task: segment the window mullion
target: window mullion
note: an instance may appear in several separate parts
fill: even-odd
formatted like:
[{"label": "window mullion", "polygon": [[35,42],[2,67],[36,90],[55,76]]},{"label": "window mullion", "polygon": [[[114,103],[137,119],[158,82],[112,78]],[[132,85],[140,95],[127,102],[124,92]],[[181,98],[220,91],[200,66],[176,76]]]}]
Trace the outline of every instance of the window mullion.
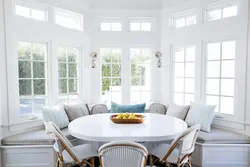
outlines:
[{"label": "window mullion", "polygon": [[219,93],[218,91],[219,95],[219,107],[218,105],[219,109],[218,107],[218,112],[221,113],[220,109],[221,107],[220,108],[221,104],[221,82],[222,68],[222,48],[223,50],[222,45],[222,41],[220,44],[220,67],[219,82]]}]

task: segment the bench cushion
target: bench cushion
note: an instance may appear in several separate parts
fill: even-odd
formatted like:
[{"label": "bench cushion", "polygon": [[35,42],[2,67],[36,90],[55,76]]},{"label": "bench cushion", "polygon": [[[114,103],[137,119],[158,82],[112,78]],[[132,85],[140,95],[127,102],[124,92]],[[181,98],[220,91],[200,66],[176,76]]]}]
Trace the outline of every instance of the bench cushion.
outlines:
[{"label": "bench cushion", "polygon": [[250,137],[246,135],[237,133],[235,132],[228,131],[223,129],[216,128],[212,128],[210,133],[204,132],[205,131],[200,131],[199,135],[197,139],[198,144],[199,143],[212,144],[250,144]]},{"label": "bench cushion", "polygon": [[[38,130],[27,132],[9,137],[3,139],[2,142],[3,145],[40,145],[53,145],[54,143],[55,142],[52,134],[47,134],[45,133],[45,129],[40,129],[42,130]],[[74,142],[80,139],[77,139],[69,134],[68,132],[68,128],[65,128],[61,130],[67,138],[72,142]]]}]

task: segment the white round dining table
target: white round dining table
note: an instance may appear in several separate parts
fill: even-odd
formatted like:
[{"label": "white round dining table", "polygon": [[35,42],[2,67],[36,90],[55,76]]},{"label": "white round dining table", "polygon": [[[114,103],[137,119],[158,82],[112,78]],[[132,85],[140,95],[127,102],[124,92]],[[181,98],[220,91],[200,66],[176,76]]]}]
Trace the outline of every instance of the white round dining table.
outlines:
[{"label": "white round dining table", "polygon": [[68,129],[70,134],[75,137],[81,139],[89,141],[107,142],[117,140],[125,140],[141,142],[149,141],[160,141],[171,140],[175,138],[178,134],[187,128],[187,124],[183,120],[167,115],[146,113],[144,114],[145,118],[144,122],[140,124],[116,124],[111,121],[109,117],[113,114],[109,113],[107,114],[99,114],[86,116],[76,119],[69,124]]}]

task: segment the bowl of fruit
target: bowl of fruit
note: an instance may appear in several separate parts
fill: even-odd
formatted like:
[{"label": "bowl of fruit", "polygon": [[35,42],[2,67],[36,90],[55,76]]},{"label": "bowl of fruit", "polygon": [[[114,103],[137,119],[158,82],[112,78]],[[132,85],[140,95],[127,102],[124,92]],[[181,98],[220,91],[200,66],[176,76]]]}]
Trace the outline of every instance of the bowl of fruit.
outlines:
[{"label": "bowl of fruit", "polygon": [[115,114],[110,116],[110,120],[115,123],[120,124],[136,124],[143,123],[145,116],[133,113],[118,113],[120,114]]}]

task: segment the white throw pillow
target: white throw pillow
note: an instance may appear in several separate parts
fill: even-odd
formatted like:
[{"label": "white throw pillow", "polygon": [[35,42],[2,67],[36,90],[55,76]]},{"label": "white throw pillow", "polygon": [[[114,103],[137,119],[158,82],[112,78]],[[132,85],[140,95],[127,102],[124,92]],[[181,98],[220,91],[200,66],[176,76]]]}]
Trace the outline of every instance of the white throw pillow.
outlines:
[{"label": "white throw pillow", "polygon": [[185,105],[183,106],[171,103],[172,104],[169,104],[166,115],[174,116],[175,117],[180,119],[185,120],[186,117],[189,109],[191,107],[189,106],[185,106]]},{"label": "white throw pillow", "polygon": [[211,130],[211,125],[213,121],[215,113],[214,111],[216,107],[216,105],[209,105],[194,103],[192,103],[185,121],[186,122],[188,126],[192,126],[198,124],[202,125],[201,126],[201,130],[205,131],[206,132],[210,132]]},{"label": "white throw pillow", "polygon": [[[56,125],[61,129],[67,127],[69,123],[69,120],[65,111],[62,105],[58,105],[51,108],[49,107],[43,107],[42,110],[45,126],[46,129],[46,123],[51,121],[52,122]],[[46,131],[48,132],[47,128]]]}]

